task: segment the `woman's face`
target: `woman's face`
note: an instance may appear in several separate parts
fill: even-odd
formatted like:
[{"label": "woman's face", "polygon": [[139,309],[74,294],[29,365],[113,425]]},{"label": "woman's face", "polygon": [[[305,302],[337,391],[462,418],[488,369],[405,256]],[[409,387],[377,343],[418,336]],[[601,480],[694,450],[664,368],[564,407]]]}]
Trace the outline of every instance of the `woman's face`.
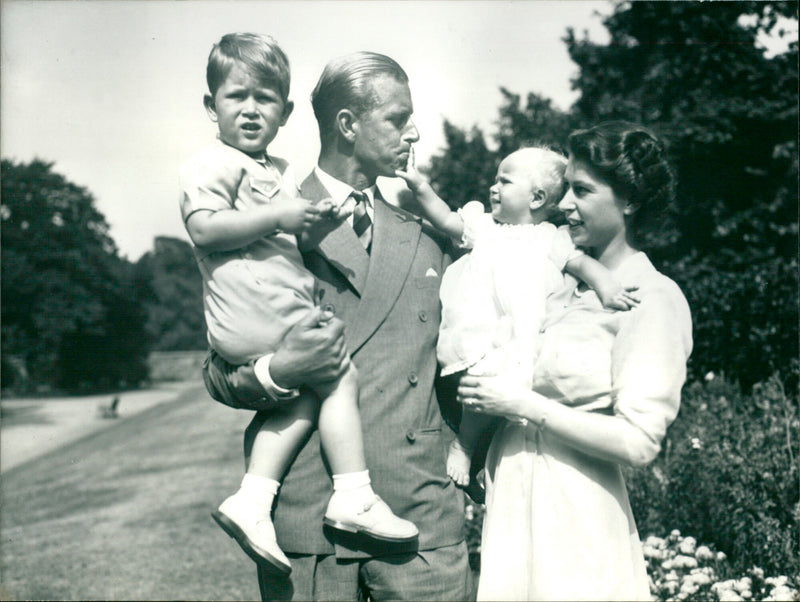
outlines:
[{"label": "woman's face", "polygon": [[595,256],[599,258],[608,251],[626,243],[626,227],[624,217],[627,205],[627,201],[616,194],[609,184],[602,179],[589,164],[570,156],[565,175],[569,188],[566,194],[559,204],[559,208],[565,215],[573,242],[578,246],[595,250]]}]

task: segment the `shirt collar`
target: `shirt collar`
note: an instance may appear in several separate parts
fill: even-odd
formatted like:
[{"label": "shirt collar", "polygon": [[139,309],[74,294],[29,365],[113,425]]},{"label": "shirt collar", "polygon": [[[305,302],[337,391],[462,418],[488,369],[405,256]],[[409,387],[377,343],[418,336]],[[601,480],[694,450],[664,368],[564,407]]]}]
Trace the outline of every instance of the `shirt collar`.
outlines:
[{"label": "shirt collar", "polygon": [[[314,171],[317,177],[331,196],[332,201],[337,205],[343,203],[355,189],[348,184],[337,179],[321,169],[319,166],[315,166]],[[369,208],[373,208],[376,186],[374,185],[360,191],[367,195]]]}]

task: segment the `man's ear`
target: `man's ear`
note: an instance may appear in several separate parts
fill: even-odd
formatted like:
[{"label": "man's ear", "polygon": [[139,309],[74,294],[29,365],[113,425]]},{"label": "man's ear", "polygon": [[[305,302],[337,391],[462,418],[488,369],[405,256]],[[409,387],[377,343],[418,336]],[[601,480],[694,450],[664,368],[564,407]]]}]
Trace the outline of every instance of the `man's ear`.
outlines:
[{"label": "man's ear", "polygon": [[336,116],[336,122],[339,133],[344,139],[351,143],[355,142],[356,133],[358,126],[356,117],[350,109],[341,109]]},{"label": "man's ear", "polygon": [[532,195],[530,205],[530,210],[533,211],[540,209],[546,204],[547,200],[547,195],[545,191],[541,189],[537,189],[532,192]]},{"label": "man's ear", "polygon": [[203,103],[211,121],[216,123],[218,119],[217,118],[214,99],[212,95],[206,94],[203,99]]},{"label": "man's ear", "polygon": [[288,119],[292,113],[294,108],[294,104],[292,100],[287,100],[284,105],[284,109],[283,113],[280,126],[284,126],[288,120]]}]

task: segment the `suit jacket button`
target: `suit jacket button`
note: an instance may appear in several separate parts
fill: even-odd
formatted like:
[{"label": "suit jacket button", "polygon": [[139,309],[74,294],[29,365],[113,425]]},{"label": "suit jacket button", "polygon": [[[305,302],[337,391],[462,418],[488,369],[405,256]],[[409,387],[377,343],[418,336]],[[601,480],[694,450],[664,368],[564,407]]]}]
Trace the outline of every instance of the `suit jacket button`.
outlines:
[{"label": "suit jacket button", "polygon": [[420,311],[418,315],[419,318],[421,322],[426,322],[428,318],[426,312],[424,311]]},{"label": "suit jacket button", "polygon": [[418,377],[416,373],[415,372],[411,372],[408,376],[408,380],[411,385],[415,387],[418,382]]},{"label": "suit jacket button", "polygon": [[335,306],[331,303],[327,303],[323,305],[322,310],[326,312],[330,312],[331,314],[335,314]]},{"label": "suit jacket button", "polygon": [[412,430],[408,430],[406,434],[406,437],[408,441],[413,443],[416,439],[416,433]]}]

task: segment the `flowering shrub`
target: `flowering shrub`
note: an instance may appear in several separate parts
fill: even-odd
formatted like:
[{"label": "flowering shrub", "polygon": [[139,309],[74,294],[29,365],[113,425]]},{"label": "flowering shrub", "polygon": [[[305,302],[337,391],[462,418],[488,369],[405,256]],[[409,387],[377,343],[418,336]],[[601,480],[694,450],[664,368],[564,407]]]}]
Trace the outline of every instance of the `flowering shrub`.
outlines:
[{"label": "flowering shrub", "polygon": [[800,600],[800,585],[797,574],[790,576],[766,577],[763,569],[755,567],[748,570],[746,576],[738,578],[722,578],[733,574],[724,552],[715,552],[710,546],[698,545],[694,537],[682,537],[679,531],[673,530],[667,538],[649,536],[643,543],[643,551],[648,564],[651,592],[658,600],[727,601],[757,600],[770,601],[783,601]]},{"label": "flowering shrub", "polygon": [[796,396],[787,395],[777,377],[756,385],[751,395],[745,396],[723,378],[709,374],[704,383],[695,383],[685,389],[678,418],[668,431],[661,454],[650,466],[628,472],[627,479],[631,503],[640,533],[667,533],[676,528],[714,546],[726,554],[733,569],[741,574],[757,565],[771,574],[796,574],[800,565],[800,421]]}]

